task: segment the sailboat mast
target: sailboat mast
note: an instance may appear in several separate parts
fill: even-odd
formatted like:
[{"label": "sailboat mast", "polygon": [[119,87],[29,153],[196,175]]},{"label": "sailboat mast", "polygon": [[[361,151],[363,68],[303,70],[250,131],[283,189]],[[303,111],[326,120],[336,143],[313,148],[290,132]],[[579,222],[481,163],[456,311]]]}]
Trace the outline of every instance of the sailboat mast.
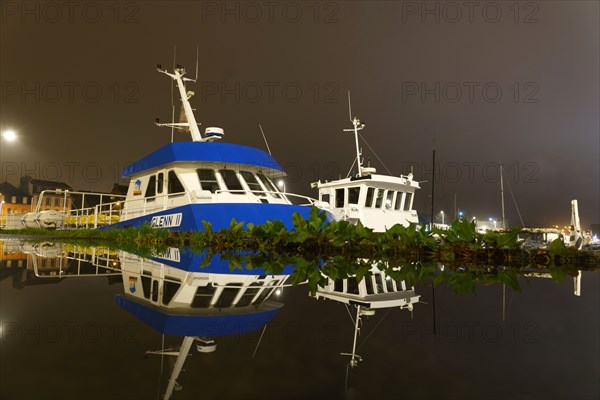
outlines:
[{"label": "sailboat mast", "polygon": [[435,179],[435,148],[433,149],[432,160],[432,178],[431,199],[431,223],[430,228],[432,231],[434,224],[434,199]]},{"label": "sailboat mast", "polygon": [[501,205],[502,225],[502,229],[506,229],[505,210],[504,195],[503,174],[503,166],[501,162],[500,164],[500,179],[501,199]]}]

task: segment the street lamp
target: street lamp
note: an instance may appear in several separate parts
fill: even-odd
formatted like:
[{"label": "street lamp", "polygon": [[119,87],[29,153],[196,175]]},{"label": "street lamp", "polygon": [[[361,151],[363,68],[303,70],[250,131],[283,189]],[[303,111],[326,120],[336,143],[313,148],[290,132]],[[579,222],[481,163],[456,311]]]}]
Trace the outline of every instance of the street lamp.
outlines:
[{"label": "street lamp", "polygon": [[[7,130],[1,133],[1,139],[6,141],[9,142],[14,142],[17,138],[17,137],[16,133],[12,130]],[[0,163],[0,179],[2,179],[3,175],[2,173],[4,169],[2,165]],[[2,154],[1,154],[3,146],[0,145],[0,159],[2,159]]]},{"label": "street lamp", "polygon": [[443,210],[439,213],[441,213],[442,223],[443,226],[444,224],[444,212]]},{"label": "street lamp", "polygon": [[15,141],[17,137],[16,133],[12,130],[7,130],[2,133],[2,138],[9,142],[11,142]]},{"label": "street lamp", "polygon": [[464,214],[463,211],[459,211],[458,216],[459,214],[459,218],[461,221]]}]

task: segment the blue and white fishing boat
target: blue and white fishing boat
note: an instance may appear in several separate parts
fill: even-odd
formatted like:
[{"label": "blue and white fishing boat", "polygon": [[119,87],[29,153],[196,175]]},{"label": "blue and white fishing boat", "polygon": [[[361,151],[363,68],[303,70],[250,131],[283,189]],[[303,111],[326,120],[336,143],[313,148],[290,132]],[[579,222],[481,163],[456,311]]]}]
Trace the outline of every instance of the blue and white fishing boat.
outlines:
[{"label": "blue and white fishing boat", "polygon": [[[214,229],[229,227],[232,219],[241,222],[257,224],[278,220],[284,223],[287,228],[292,228],[292,215],[297,212],[307,219],[312,205],[320,207],[320,202],[305,196],[281,192],[274,183],[286,175],[283,169],[271,155],[259,149],[241,145],[221,142],[225,134],[223,128],[207,127],[202,135],[189,101],[195,92],[187,91],[184,83],[197,80],[185,77],[186,69],[178,65],[172,74],[158,65],[157,70],[175,81],[182,101],[183,122],[161,123],[157,120],[156,125],[189,132],[192,142],[171,142],[125,168],[121,174],[130,180],[127,194],[123,199],[104,195],[107,202],[101,201],[92,207],[56,212],[41,211],[40,205],[44,200],[44,193],[40,196],[37,208],[22,217],[22,225],[31,227],[66,228],[92,227],[100,228],[135,227],[147,223],[155,227],[183,231],[204,230],[203,221],[209,222]],[[291,203],[290,198],[299,199],[300,205]],[[85,193],[88,199],[95,194]],[[62,191],[67,197],[70,192]]]},{"label": "blue and white fishing boat", "polygon": [[[295,205],[289,200],[290,194],[280,192],[273,181],[286,175],[282,168],[271,155],[259,149],[235,144],[219,142],[225,136],[222,128],[208,127],[202,136],[189,101],[194,93],[185,89],[185,81],[197,81],[185,77],[186,70],[180,66],[172,73],[166,72],[159,64],[158,71],[172,78],[178,87],[186,122],[159,125],[189,131],[192,141],[170,143],[124,169],[123,175],[130,178],[129,189],[120,214],[120,220],[112,227],[138,226],[143,223],[150,223],[156,227],[178,230],[203,230],[202,221],[210,222],[214,229],[229,227],[232,219],[260,225],[270,220],[281,220],[288,228],[292,227],[292,215],[297,212],[307,218],[311,209],[305,205]],[[296,195],[309,205],[316,204],[311,198]]]}]

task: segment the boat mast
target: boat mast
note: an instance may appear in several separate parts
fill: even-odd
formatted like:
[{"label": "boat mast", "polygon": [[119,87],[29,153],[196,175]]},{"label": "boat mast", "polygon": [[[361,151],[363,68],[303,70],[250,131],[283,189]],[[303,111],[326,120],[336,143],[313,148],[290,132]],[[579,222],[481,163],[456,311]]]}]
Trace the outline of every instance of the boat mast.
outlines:
[{"label": "boat mast", "polygon": [[356,161],[358,169],[358,177],[362,177],[362,170],[361,153],[359,148],[358,135],[358,131],[362,130],[365,126],[365,124],[361,122],[358,118],[352,116],[351,110],[350,91],[348,91],[348,98],[349,114],[350,120],[353,125],[353,129],[344,129],[343,132],[354,132],[355,139],[356,153]]},{"label": "boat mast", "polygon": [[183,108],[187,122],[181,123],[161,124],[157,122],[157,126],[171,126],[179,129],[186,128],[188,129],[192,137],[192,141],[197,142],[202,142],[206,141],[201,135],[192,109],[189,100],[195,93],[192,91],[186,91],[184,82],[189,81],[196,82],[196,79],[185,78],[184,76],[186,72],[185,68],[180,65],[177,65],[173,73],[169,73],[167,70],[163,70],[160,64],[157,67],[158,72],[163,73],[171,77],[177,84],[181,99]]},{"label": "boat mast", "polygon": [[166,391],[163,397],[164,400],[169,400],[171,397],[176,384],[176,380],[180,373],[190,351],[191,346],[195,338],[196,337],[186,336],[183,340],[180,350],[176,354],[177,358],[172,372],[169,381]]}]

